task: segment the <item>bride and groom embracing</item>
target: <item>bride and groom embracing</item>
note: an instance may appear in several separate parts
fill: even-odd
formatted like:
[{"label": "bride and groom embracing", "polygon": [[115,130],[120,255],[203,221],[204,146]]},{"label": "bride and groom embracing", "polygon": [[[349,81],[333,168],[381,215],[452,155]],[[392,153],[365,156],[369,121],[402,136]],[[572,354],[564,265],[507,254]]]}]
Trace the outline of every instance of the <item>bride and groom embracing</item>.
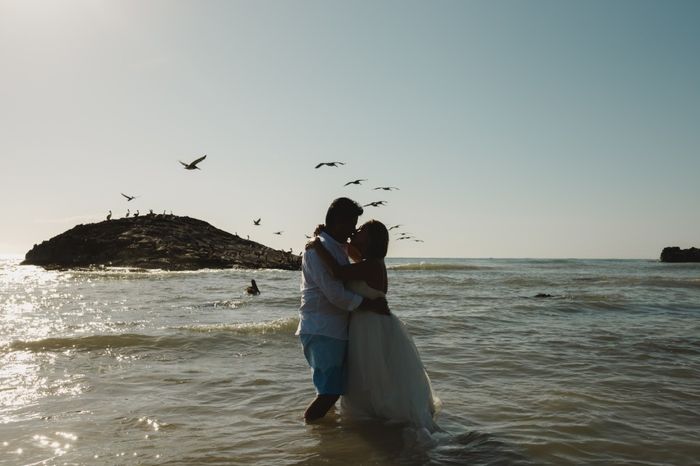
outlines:
[{"label": "bride and groom embracing", "polygon": [[348,417],[359,419],[382,419],[432,431],[437,429],[434,419],[439,401],[435,396],[417,350],[403,323],[389,311],[386,299],[388,284],[384,258],[387,252],[389,237],[386,227],[380,221],[370,220],[356,230],[357,222],[364,209],[349,198],[337,198],[328,209],[324,225],[318,226],[315,239],[309,243],[302,259],[302,271],[300,319],[296,334],[300,336],[305,356],[311,368],[317,395],[304,412],[307,423],[322,418],[340,397],[343,411]]}]

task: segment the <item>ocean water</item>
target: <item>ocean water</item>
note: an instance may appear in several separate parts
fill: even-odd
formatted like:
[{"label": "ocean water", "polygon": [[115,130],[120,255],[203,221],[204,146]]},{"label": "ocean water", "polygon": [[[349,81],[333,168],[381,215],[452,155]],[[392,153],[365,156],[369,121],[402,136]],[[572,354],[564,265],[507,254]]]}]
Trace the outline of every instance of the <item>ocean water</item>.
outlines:
[{"label": "ocean water", "polygon": [[[268,270],[209,270],[193,272],[152,272],[124,269],[101,271],[46,271],[8,259],[0,262],[0,464],[17,465],[131,465],[262,464],[299,465],[392,464],[495,465],[696,465],[700,456],[700,264],[669,264],[640,260],[533,260],[389,259],[390,307],[410,329],[443,407],[437,421],[443,430],[428,439],[416,439],[410,430],[380,422],[352,423],[335,410],[317,425],[305,425],[300,416],[314,394],[309,371],[295,336],[299,298],[299,272]],[[243,291],[253,277],[263,293],[250,298]],[[553,296],[536,299],[538,292]]]}]

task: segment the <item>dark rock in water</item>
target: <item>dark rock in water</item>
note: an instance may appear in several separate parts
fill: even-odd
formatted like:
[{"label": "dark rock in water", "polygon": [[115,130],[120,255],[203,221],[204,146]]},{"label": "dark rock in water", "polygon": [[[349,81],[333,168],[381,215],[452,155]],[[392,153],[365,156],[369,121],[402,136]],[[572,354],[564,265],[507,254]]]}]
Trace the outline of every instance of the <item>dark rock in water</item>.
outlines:
[{"label": "dark rock in water", "polygon": [[682,249],[678,247],[665,247],[662,251],[660,258],[661,262],[700,262],[700,249],[692,247],[688,249]]},{"label": "dark rock in water", "polygon": [[125,218],[77,226],[32,248],[26,255],[22,264],[42,266],[46,268],[76,268],[100,266],[152,268],[170,270],[192,270],[204,268],[270,268],[292,270],[300,270],[301,257],[241,238],[214,227],[208,223],[194,218],[171,215],[147,215],[133,218]]}]

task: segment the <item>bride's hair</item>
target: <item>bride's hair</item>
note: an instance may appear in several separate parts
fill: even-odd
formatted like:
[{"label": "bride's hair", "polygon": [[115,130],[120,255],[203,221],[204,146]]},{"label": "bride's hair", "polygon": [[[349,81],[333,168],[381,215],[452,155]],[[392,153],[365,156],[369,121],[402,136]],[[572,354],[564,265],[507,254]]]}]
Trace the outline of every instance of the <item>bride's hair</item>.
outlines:
[{"label": "bride's hair", "polygon": [[386,255],[388,250],[389,236],[388,230],[384,224],[377,220],[370,220],[361,227],[367,229],[369,237],[369,244],[365,253],[366,258],[383,259]]},{"label": "bride's hair", "polygon": [[326,231],[326,225],[324,224],[319,224],[314,231],[313,236],[319,236],[320,234],[321,233]]}]

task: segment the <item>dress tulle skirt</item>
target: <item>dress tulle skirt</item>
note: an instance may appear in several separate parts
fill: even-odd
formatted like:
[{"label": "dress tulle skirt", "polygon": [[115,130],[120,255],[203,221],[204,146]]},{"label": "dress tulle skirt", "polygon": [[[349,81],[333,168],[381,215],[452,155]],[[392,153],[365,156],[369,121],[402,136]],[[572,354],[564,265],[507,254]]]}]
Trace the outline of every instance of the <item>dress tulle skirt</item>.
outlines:
[{"label": "dress tulle skirt", "polygon": [[440,401],[434,394],[417,349],[403,322],[394,315],[387,316],[369,312],[358,311],[352,317],[350,323],[348,354],[348,383],[341,404],[344,414],[354,419],[367,419],[372,418],[408,424],[418,428],[425,428],[432,432],[437,428],[434,419],[439,409]]}]

